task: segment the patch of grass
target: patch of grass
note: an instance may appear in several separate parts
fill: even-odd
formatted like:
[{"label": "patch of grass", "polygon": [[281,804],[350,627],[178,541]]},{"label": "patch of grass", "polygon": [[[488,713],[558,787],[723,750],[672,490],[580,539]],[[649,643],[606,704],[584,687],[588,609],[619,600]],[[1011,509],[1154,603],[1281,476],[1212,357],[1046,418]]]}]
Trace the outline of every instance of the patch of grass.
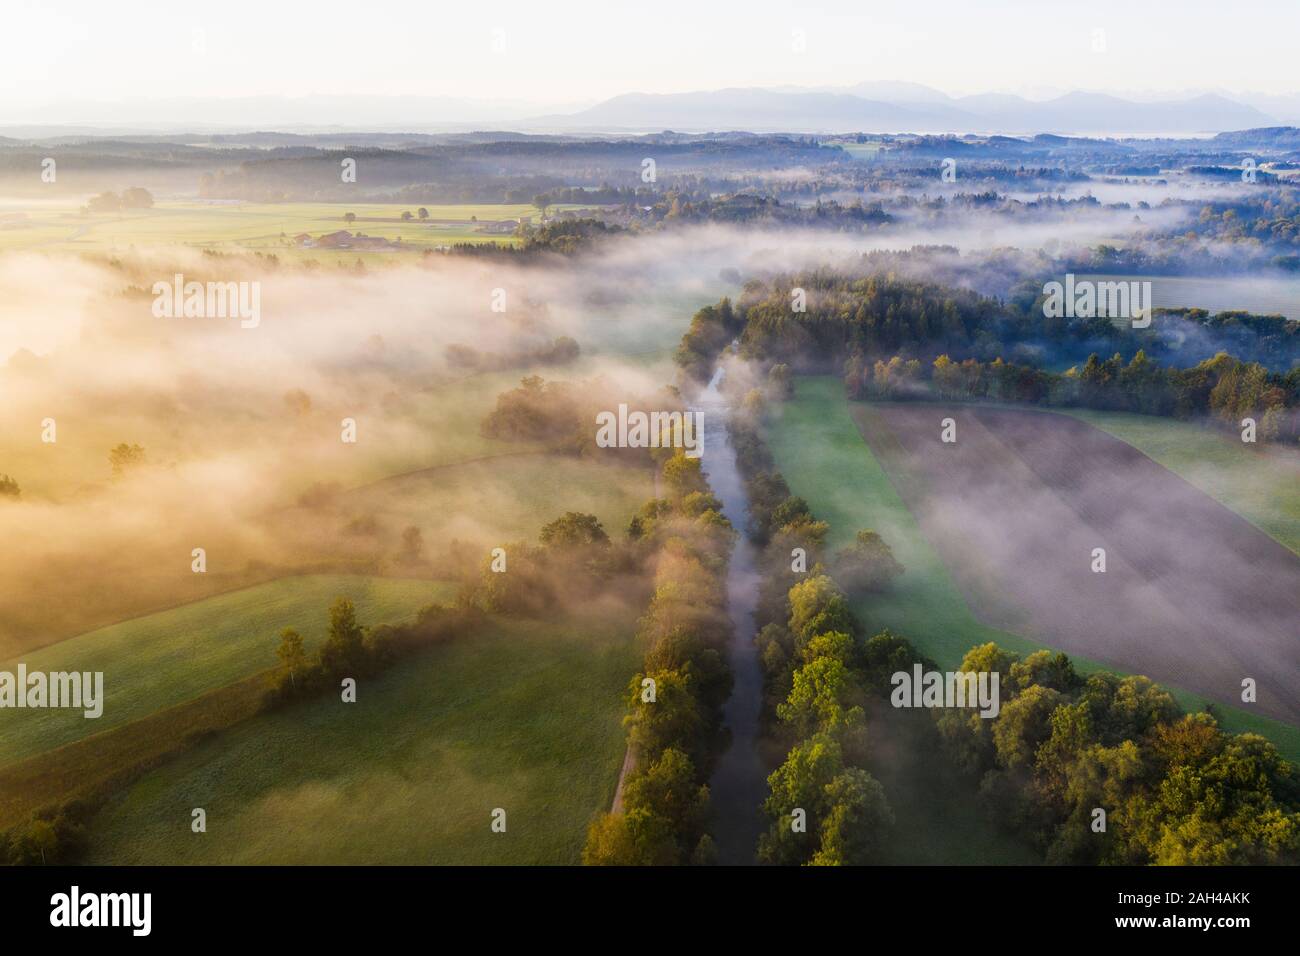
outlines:
[{"label": "patch of grass", "polygon": [[1233,435],[1200,425],[1168,418],[1125,413],[1074,409],[1063,411],[1127,443],[1238,514],[1294,552],[1300,555],[1300,452],[1290,448],[1245,444]]},{"label": "patch of grass", "polygon": [[[590,818],[610,803],[624,753],[621,693],[639,658],[630,629],[622,618],[590,616],[551,623],[498,619],[478,637],[441,644],[402,659],[382,676],[360,684],[356,704],[343,704],[335,694],[250,719],[151,772],[116,796],[91,823],[90,863],[523,864],[576,864]],[[207,812],[207,833],[190,832],[190,811],[198,806]],[[497,807],[507,810],[507,833],[491,832],[491,813]]]},{"label": "patch of grass", "polygon": [[[873,528],[883,535],[907,570],[888,594],[853,599],[854,610],[871,631],[886,627],[911,641],[945,670],[954,669],[971,647],[991,641],[1023,655],[1051,646],[977,622],[943,563],[896,492],[894,482],[910,480],[899,449],[893,449],[891,435],[869,404],[847,402],[839,378],[823,376],[796,379],[796,398],[783,404],[773,421],[768,441],[777,463],[794,493],[806,498],[814,513],[831,525],[829,540],[832,551],[849,543],[860,528]],[[1300,763],[1300,729],[1235,708],[1213,705],[1221,726],[1232,732],[1255,732],[1271,740],[1288,760]],[[1205,710],[1208,699],[1162,684],[1189,711]],[[1083,674],[1114,668],[1071,654],[1076,669]],[[870,436],[871,448],[861,434]]]},{"label": "patch of grass", "polygon": [[315,575],[285,578],[198,601],[79,635],[0,664],[0,669],[13,671],[20,659],[30,671],[104,672],[104,713],[97,719],[85,719],[81,710],[57,709],[6,711],[4,735],[0,736],[0,765],[128,723],[276,665],[280,630],[289,626],[297,628],[310,652],[325,639],[329,606],[338,596],[349,596],[357,606],[358,618],[363,624],[398,623],[410,619],[422,606],[454,597],[454,584],[421,580],[338,575]]}]

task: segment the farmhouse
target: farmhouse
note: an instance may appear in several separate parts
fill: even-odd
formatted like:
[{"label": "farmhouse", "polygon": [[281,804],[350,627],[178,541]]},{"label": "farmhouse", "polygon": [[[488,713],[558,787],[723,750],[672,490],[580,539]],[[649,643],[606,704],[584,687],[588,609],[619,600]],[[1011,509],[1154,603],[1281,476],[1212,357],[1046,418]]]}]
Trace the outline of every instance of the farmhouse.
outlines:
[{"label": "farmhouse", "polygon": [[341,230],[324,234],[314,239],[308,234],[304,233],[294,238],[298,246],[306,248],[339,249],[389,249],[397,247],[394,243],[382,237],[373,237],[360,233],[354,234],[346,230]]}]

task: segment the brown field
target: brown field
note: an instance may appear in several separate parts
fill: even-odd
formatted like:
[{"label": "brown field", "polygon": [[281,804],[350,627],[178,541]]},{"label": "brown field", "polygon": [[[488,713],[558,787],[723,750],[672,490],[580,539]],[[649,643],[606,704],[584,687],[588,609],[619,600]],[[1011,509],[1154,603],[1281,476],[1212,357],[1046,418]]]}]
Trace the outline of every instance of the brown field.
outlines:
[{"label": "brown field", "polygon": [[[861,429],[874,445],[893,445],[898,471],[908,476],[899,491],[943,557],[975,612],[989,625],[1018,632],[1079,655],[1294,724],[1300,724],[1300,558],[1231,511],[1125,443],[1079,420],[1047,412],[921,404],[875,405],[897,444],[869,435],[863,408],[854,410]],[[1249,677],[1258,683],[1258,704],[1242,704],[1242,680]],[[956,421],[956,444],[940,442],[941,421],[949,416]],[[1092,551],[1099,547],[1106,550],[1106,573],[1092,571]]]}]

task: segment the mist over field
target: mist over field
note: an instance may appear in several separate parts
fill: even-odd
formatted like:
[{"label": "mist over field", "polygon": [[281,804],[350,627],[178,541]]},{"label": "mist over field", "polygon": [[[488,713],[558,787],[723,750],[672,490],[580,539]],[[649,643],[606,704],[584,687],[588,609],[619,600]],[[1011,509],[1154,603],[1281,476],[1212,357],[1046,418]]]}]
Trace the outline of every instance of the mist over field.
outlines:
[{"label": "mist over field", "polygon": [[[551,377],[604,384],[595,404],[611,406],[662,387],[653,366],[621,356],[672,342],[683,317],[661,301],[636,302],[636,331],[626,342],[602,327],[608,311],[629,310],[630,264],[616,257],[583,272],[461,262],[357,276],[262,270],[254,260],[225,261],[174,250],[148,252],[114,265],[86,262],[60,264],[38,254],[6,260],[6,361],[0,379],[6,414],[6,469],[21,477],[23,502],[0,512],[6,548],[5,641],[9,648],[39,645],[62,636],[49,608],[85,608],[103,594],[125,613],[167,603],[159,587],[191,594],[190,549],[206,547],[215,572],[316,563],[345,556],[332,515],[284,514],[317,485],[346,490],[387,476],[517,449],[477,436],[478,424],[497,394],[534,370]],[[189,280],[259,282],[262,290],[260,325],[241,329],[238,318],[157,318],[147,289],[177,273]],[[592,352],[573,367],[479,373],[448,365],[445,349],[456,344],[507,357],[568,335]],[[436,508],[424,516],[425,526],[454,525],[447,534],[478,542],[496,534],[497,505],[482,500],[465,514]],[[115,480],[108,451],[121,442],[144,446],[148,459]],[[345,417],[357,422],[357,444],[340,442]],[[56,421],[57,442],[42,443],[42,421]],[[505,312],[491,311],[493,289],[506,290]],[[613,297],[612,306],[592,308],[589,299]],[[449,543],[439,534],[428,539],[431,550]]]},{"label": "mist over field", "polygon": [[[1268,0],[1251,23],[1191,8],[1174,17],[1103,0],[1089,14],[938,6],[797,10],[763,0],[746,11],[571,9],[364,10],[195,10],[145,1],[137,22],[86,6],[0,13],[12,42],[0,126],[0,866],[138,865],[977,866],[975,885],[1067,922],[1059,900],[1107,898],[1034,871],[1020,886],[985,875],[1047,863],[1092,880],[1149,866],[1300,864],[1300,128],[1300,99],[1279,62],[1293,12]],[[286,927],[312,927],[317,910],[381,912],[363,893],[335,908],[333,875],[313,906],[248,881]],[[915,893],[931,912],[958,905],[935,884]],[[867,885],[891,916],[891,879]]]}]

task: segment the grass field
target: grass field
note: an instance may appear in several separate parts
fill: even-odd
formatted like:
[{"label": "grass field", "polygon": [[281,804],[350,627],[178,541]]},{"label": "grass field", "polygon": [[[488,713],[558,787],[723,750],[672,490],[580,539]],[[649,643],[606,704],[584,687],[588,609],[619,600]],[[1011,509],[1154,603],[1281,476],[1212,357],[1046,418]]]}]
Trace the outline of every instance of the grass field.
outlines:
[{"label": "grass field", "polygon": [[849,545],[859,529],[871,528],[881,533],[907,570],[891,593],[856,602],[855,610],[871,629],[889,628],[915,642],[945,668],[956,666],[971,647],[991,641],[1024,654],[1036,646],[1016,635],[985,626],[976,621],[937,553],[933,550],[852,421],[838,378],[798,378],[796,398],[780,407],[769,436],[770,447],[793,492],[807,499],[816,516],[830,524],[828,542],[831,552]]},{"label": "grass field", "polygon": [[411,523],[422,527],[426,542],[446,542],[454,538],[488,544],[524,539],[534,541],[542,526],[569,511],[593,512],[611,536],[621,535],[635,511],[654,493],[651,469],[602,465],[559,454],[521,454],[436,467],[382,480],[347,493],[343,501],[348,514],[372,515],[395,528]]},{"label": "grass field", "polygon": [[[103,671],[105,698],[102,717],[87,720],[80,711],[61,709],[28,710],[7,713],[4,734],[0,736],[0,765],[102,732],[182,702],[275,665],[280,629],[292,625],[302,634],[309,651],[320,644],[327,630],[329,605],[340,595],[355,601],[359,619],[363,624],[396,623],[411,618],[421,606],[453,597],[454,586],[438,582],[339,575],[318,575],[286,578],[199,601],[83,634],[22,656],[29,671]],[[18,661],[7,661],[0,668],[12,671]]]},{"label": "grass field", "polygon": [[[329,203],[157,202],[151,209],[82,216],[79,203],[7,201],[0,203],[0,251],[32,248],[108,252],[137,247],[176,245],[231,251],[241,249],[325,262],[388,259],[406,249],[417,250],[464,242],[516,243],[512,236],[479,232],[485,224],[520,218],[540,222],[541,212],[530,204],[340,204]],[[332,250],[295,247],[294,237],[304,232],[314,237],[343,229],[401,242],[402,250]],[[422,205],[430,212],[427,221],[400,219],[403,212],[415,214]],[[548,214],[585,208],[579,204],[548,207]],[[343,216],[354,213],[356,221],[349,225]]]},{"label": "grass field", "polygon": [[[890,594],[855,600],[854,609],[870,628],[888,627],[910,640],[947,670],[956,666],[970,647],[990,641],[1023,655],[1046,646],[1021,636],[983,626],[975,619],[945,566],[894,489],[893,480],[908,480],[904,474],[888,474],[859,433],[852,414],[871,418],[871,406],[847,403],[840,380],[832,377],[798,378],[795,399],[784,404],[773,423],[769,440],[777,464],[795,493],[807,499],[814,513],[831,524],[829,540],[832,550],[848,543],[860,528],[871,528],[881,532],[907,570]],[[1216,705],[1223,727],[1235,732],[1250,731],[1269,737],[1289,759],[1300,762],[1300,729],[1249,713]],[[1167,688],[1186,710],[1201,710],[1208,701],[1174,687]],[[1072,655],[1076,668],[1085,673],[1104,668],[1096,662]]]},{"label": "grass field", "polygon": [[264,671],[138,719],[0,767],[0,831],[23,822],[42,809],[56,808],[74,800],[87,800],[91,805],[149,768],[192,745],[196,739],[228,729],[258,713],[263,707],[272,672]]},{"label": "grass field", "polygon": [[1232,435],[1174,419],[1092,410],[1069,410],[1065,412],[1123,440],[1255,525],[1292,551],[1300,555],[1300,450],[1269,447],[1265,450],[1245,444]]},{"label": "grass field", "polygon": [[[91,824],[90,863],[395,863],[413,864],[576,863],[590,817],[610,804],[624,750],[621,692],[637,663],[637,650],[626,622],[592,617],[551,623],[499,620],[482,635],[439,645],[401,660],[383,676],[361,684],[356,704],[343,704],[333,695],[248,720],[143,777],[114,798]],[[207,833],[192,834],[189,823],[194,806],[207,812]],[[507,811],[507,833],[490,832],[491,812],[499,807]]]}]

